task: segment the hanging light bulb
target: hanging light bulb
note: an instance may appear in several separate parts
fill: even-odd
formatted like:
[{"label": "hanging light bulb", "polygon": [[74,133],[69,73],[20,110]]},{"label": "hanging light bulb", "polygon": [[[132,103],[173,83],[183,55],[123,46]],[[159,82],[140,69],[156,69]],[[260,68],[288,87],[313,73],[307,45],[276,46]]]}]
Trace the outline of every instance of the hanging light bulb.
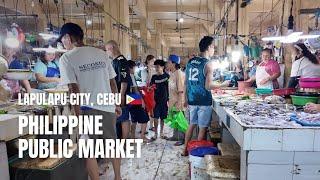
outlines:
[{"label": "hanging light bulb", "polygon": [[88,25],[92,25],[92,21],[93,20],[89,19],[87,20],[86,21],[87,26]]},{"label": "hanging light bulb", "polygon": [[184,22],[184,18],[182,17],[180,17],[179,20],[180,23],[183,23]]}]

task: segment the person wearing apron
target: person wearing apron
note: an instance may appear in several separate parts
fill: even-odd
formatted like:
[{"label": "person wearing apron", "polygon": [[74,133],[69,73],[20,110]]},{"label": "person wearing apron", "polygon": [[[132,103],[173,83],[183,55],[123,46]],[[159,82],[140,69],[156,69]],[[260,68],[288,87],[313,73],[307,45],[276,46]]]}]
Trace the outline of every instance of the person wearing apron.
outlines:
[{"label": "person wearing apron", "polygon": [[249,78],[251,79],[246,82],[253,82],[255,79],[257,87],[258,88],[277,89],[279,88],[279,84],[277,80],[277,78],[279,78],[281,74],[280,67],[277,61],[272,60],[271,58],[272,50],[270,49],[263,49],[261,56],[262,60],[262,62],[258,65],[256,69],[256,73],[255,77]]},{"label": "person wearing apron", "polygon": [[54,53],[42,52],[41,56],[40,54],[40,58],[37,62],[34,69],[35,73],[36,79],[38,82],[38,89],[44,89],[55,88],[58,84],[60,81],[60,75],[59,64],[57,60],[55,60],[56,57]]}]

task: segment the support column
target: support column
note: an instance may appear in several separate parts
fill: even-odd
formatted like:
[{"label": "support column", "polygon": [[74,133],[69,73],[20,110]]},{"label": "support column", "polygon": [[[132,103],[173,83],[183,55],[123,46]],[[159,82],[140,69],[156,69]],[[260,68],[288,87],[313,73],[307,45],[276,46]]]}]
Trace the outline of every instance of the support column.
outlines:
[{"label": "support column", "polygon": [[157,23],[156,26],[157,31],[156,34],[156,42],[155,40],[156,44],[155,42],[156,55],[155,57],[157,58],[162,55],[161,49],[162,41],[162,23]]},{"label": "support column", "polygon": [[[107,15],[105,15],[104,20],[105,25],[104,36],[104,42],[106,42],[112,39],[112,33],[113,29],[112,26],[112,22],[111,17],[110,17]],[[111,12],[110,8],[111,10],[111,0],[103,0],[104,7],[104,11],[109,13]]]},{"label": "support column", "polygon": [[[284,44],[284,51],[283,55],[284,60],[283,61],[285,66],[284,77],[284,85],[286,88],[289,81],[290,76],[292,67],[292,56],[291,58],[292,50],[292,44]],[[304,19],[299,17],[299,11],[302,7],[303,8],[301,4],[303,2],[300,0],[296,0],[294,3],[295,7],[293,7],[293,10],[296,10],[293,12],[294,20],[294,28],[296,31],[300,31],[304,30],[304,27],[302,26],[306,26],[303,21],[305,20]],[[285,27],[288,23],[288,18],[290,15],[291,3],[290,3],[286,1],[285,5],[284,6],[284,14],[283,19]],[[282,28],[282,35],[286,35],[287,33],[287,28]],[[279,18],[280,22],[281,22],[281,17]]]},{"label": "support column", "polygon": [[[119,0],[119,5],[120,9],[119,10],[120,18],[120,22],[124,25],[128,27],[130,27],[129,12],[129,4],[128,0]],[[122,54],[127,58],[128,58],[132,59],[131,55],[130,46],[130,39],[129,35],[125,32],[121,32],[121,35],[119,39],[120,41],[120,45]]]},{"label": "support column", "polygon": [[[239,13],[238,18],[238,25],[236,21],[236,25],[239,27],[237,29],[238,35],[246,35],[245,39],[244,37],[244,42],[247,43],[249,39],[247,36],[250,32],[249,29],[250,23],[249,25],[250,20],[249,22],[248,10],[247,7],[243,8],[240,7],[241,3],[240,2],[242,1],[238,0],[236,1],[239,1],[235,4],[237,5],[236,8],[239,8],[235,11]],[[245,70],[249,68],[247,65],[248,65],[248,58],[242,58],[242,60],[243,66]],[[239,45],[242,45],[240,44],[242,43],[238,42]],[[237,18],[237,13],[236,16]]]},{"label": "support column", "polygon": [[[143,42],[147,43],[148,35],[147,24],[146,26],[147,22],[146,18],[142,17],[140,19],[140,38],[141,38]],[[144,49],[141,55],[142,56],[144,56],[145,52],[146,54],[146,49]]]}]

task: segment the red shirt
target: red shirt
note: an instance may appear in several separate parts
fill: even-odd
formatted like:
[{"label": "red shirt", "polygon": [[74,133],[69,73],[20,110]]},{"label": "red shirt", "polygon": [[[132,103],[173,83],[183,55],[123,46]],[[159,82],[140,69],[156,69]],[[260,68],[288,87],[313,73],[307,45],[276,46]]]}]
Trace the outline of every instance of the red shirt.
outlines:
[{"label": "red shirt", "polygon": [[[267,61],[269,62],[264,63],[266,62],[261,62],[259,66],[265,67],[266,72],[271,76],[272,76],[278,73],[282,73],[281,72],[280,66],[278,62],[271,59],[269,60]],[[279,88],[279,84],[276,78],[274,81],[273,79],[273,83],[274,89],[278,89]]]}]

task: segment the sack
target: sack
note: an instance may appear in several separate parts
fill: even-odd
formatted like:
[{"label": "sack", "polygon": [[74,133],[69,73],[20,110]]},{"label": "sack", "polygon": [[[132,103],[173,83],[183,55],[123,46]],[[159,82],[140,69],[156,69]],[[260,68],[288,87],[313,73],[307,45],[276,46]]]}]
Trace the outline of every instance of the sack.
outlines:
[{"label": "sack", "polygon": [[169,110],[167,118],[163,121],[167,124],[171,127],[171,128],[176,129],[181,132],[186,132],[188,128],[188,123],[182,111],[179,111],[174,107]]}]

